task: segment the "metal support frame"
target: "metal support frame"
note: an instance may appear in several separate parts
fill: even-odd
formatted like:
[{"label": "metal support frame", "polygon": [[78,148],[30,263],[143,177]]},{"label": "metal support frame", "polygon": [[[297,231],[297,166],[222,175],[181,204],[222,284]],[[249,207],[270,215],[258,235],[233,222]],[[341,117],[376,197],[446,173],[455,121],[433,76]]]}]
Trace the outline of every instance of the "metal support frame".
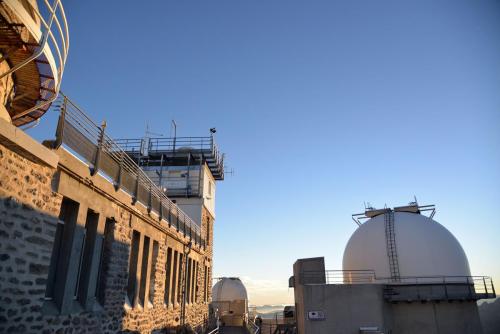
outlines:
[{"label": "metal support frame", "polygon": [[60,109],[60,112],[57,125],[56,132],[56,138],[52,145],[52,148],[57,149],[62,145],[63,141],[64,133],[65,122],[66,112],[67,102],[67,98],[68,97],[64,96]]},{"label": "metal support frame", "polygon": [[90,173],[92,177],[93,176],[99,171],[99,167],[101,159],[101,155],[103,146],[105,131],[106,126],[106,122],[104,121],[103,121],[100,128],[100,132],[97,145],[97,149],[93,165],[93,166]]},{"label": "metal support frame", "polygon": [[[136,181],[134,189],[134,192],[132,198],[132,203],[134,206],[138,199],[139,185],[140,181],[140,177],[141,173],[140,172],[140,168],[138,164],[137,166],[137,170]],[[140,161],[140,158],[139,159]]]},{"label": "metal support frame", "polygon": [[120,189],[122,181],[123,166],[124,154],[126,154],[122,151],[121,153],[120,151],[120,158],[117,175],[114,185],[115,191],[117,191]]},{"label": "metal support frame", "polygon": [[190,172],[191,162],[191,153],[188,153],[187,173],[186,178],[186,188],[185,186],[186,191],[185,194],[186,198],[189,197],[190,190],[189,187]]}]

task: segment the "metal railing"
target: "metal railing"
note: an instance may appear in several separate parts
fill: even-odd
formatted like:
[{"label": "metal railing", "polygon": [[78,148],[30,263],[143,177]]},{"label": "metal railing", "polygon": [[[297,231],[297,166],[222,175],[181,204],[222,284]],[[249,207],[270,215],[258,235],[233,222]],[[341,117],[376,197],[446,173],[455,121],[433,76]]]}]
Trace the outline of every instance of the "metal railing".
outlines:
[{"label": "metal railing", "polygon": [[[463,297],[480,299],[485,298],[495,298],[496,294],[492,278],[488,276],[446,276],[442,275],[432,276],[401,276],[396,282],[390,277],[377,277],[373,270],[328,270],[324,271],[305,271],[300,274],[300,280],[299,284],[307,285],[322,284],[383,284],[392,288],[401,290],[404,289],[408,292],[419,296],[423,294],[441,296],[446,299],[451,298]],[[430,289],[424,290],[423,286],[435,286],[433,292]]]},{"label": "metal railing", "polygon": [[254,321],[250,320],[248,320],[247,325],[247,331],[252,334],[256,334],[260,333],[260,327],[255,324]]},{"label": "metal railing", "polygon": [[220,326],[219,328],[220,324],[220,320],[218,316],[216,319],[216,328],[212,330],[209,332],[207,333],[210,334],[215,334],[219,332]]},{"label": "metal railing", "polygon": [[374,283],[376,280],[375,271],[371,270],[327,270],[325,271],[304,271],[300,273],[299,282],[301,284],[340,284],[353,283],[351,284],[360,283]]},{"label": "metal railing", "polygon": [[153,138],[147,137],[139,139],[118,139],[114,141],[121,146],[124,151],[131,155],[139,157],[144,157],[153,154],[162,154],[169,153],[175,156],[176,154],[180,156],[184,153],[190,153],[194,155],[201,154],[206,160],[209,167],[223,179],[224,175],[224,155],[220,152],[213,136],[207,137],[179,137],[165,138],[167,137]]},{"label": "metal railing", "polygon": [[[39,8],[33,7],[30,2],[26,1],[25,4],[31,7],[31,12],[35,14],[40,22],[40,32],[39,36],[35,36],[39,45],[35,49],[33,54],[4,73],[0,74],[0,79],[14,72],[23,67],[32,61],[38,60],[38,65],[41,75],[45,80],[42,80],[40,88],[40,98],[36,105],[13,116],[13,120],[20,118],[36,110],[47,110],[51,104],[58,96],[69,49],[69,31],[65,13],[61,0],[53,0],[51,4],[48,0],[37,1]],[[19,0],[3,0],[15,13],[20,7]],[[33,32],[38,35],[38,30],[33,28],[38,24],[34,22],[22,22]],[[24,17],[25,20],[30,18]]]},{"label": "metal railing", "polygon": [[201,228],[170,199],[122,149],[122,148],[105,133],[106,124],[105,122],[100,126],[93,122],[79,107],[62,93],[54,107],[60,113],[56,133],[56,139],[53,143],[53,147],[56,148],[64,144],[89,165],[92,176],[100,173],[112,182],[117,190],[122,189],[132,196],[132,204],[141,203],[147,208],[148,212],[155,212],[158,216],[159,221],[166,220],[169,226],[173,226],[196,244],[205,247],[205,241],[201,235]]}]

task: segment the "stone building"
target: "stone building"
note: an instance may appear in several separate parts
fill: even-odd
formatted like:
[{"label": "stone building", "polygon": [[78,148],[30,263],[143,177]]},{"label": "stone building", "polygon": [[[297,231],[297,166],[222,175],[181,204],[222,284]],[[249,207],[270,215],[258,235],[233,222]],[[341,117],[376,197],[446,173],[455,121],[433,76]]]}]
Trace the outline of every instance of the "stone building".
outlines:
[{"label": "stone building", "polygon": [[[166,333],[184,328],[204,328],[207,321],[211,290],[215,181],[223,179],[223,162],[212,136],[204,138],[210,145],[200,150],[176,152],[175,147],[162,153],[166,158],[160,170],[170,168],[192,170],[191,161],[196,161],[198,189],[197,193],[172,191],[175,187],[156,182],[136,162],[133,156],[105,134],[105,125],[98,126],[66,97],[58,96],[69,40],[57,50],[65,50],[61,56],[50,44],[44,44],[44,37],[52,27],[43,25],[50,19],[36,20],[40,14],[35,1],[4,0],[0,2],[0,51],[2,55],[0,66],[0,246],[0,333],[7,333]],[[55,140],[38,143],[21,128],[31,126],[51,105],[60,115]],[[65,27],[64,10],[59,0],[53,1],[61,25]],[[54,42],[65,43],[59,37]],[[196,159],[190,159],[196,151]]]}]

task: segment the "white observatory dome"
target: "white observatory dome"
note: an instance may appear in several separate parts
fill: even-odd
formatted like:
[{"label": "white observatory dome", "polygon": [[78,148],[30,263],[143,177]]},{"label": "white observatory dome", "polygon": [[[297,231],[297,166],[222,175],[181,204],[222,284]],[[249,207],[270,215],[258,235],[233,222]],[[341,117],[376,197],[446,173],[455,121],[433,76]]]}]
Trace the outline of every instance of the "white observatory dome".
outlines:
[{"label": "white observatory dome", "polygon": [[247,292],[245,287],[239,278],[228,277],[224,277],[215,284],[212,289],[212,300],[215,302],[230,301],[243,300],[247,300]]},{"label": "white observatory dome", "polygon": [[[429,217],[417,213],[403,212],[394,212],[394,232],[396,244],[396,251],[400,277],[449,276],[470,276],[469,264],[465,253],[457,239],[444,227]],[[374,270],[378,279],[391,277],[387,247],[385,227],[385,217],[383,213],[368,220],[359,227],[351,237],[346,246],[343,258],[343,270]]]}]

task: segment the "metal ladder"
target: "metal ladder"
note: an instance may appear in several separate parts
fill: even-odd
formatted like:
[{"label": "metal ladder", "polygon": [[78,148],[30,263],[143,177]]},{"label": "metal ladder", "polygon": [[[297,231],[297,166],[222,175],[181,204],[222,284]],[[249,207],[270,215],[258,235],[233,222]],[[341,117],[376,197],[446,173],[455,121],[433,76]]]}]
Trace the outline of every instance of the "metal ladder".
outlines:
[{"label": "metal ladder", "polygon": [[398,258],[397,251],[395,234],[394,217],[394,212],[391,210],[384,214],[385,227],[386,245],[390,271],[392,281],[400,281],[400,276]]}]

